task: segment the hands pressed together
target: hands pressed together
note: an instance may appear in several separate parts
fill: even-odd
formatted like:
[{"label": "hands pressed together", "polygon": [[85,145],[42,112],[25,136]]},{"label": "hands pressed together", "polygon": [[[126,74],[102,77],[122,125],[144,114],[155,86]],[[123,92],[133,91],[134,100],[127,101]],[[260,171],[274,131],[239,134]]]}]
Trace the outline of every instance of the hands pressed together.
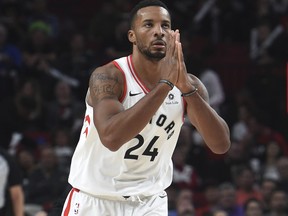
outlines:
[{"label": "hands pressed together", "polygon": [[162,79],[166,79],[167,80],[174,84],[182,93],[185,92],[190,92],[194,90],[195,88],[192,84],[192,83],[189,76],[188,75],[185,63],[184,58],[181,41],[180,40],[180,33],[178,29],[176,30],[171,30],[168,36],[167,43],[167,50],[165,58],[163,59],[163,63],[161,66],[162,75]]}]

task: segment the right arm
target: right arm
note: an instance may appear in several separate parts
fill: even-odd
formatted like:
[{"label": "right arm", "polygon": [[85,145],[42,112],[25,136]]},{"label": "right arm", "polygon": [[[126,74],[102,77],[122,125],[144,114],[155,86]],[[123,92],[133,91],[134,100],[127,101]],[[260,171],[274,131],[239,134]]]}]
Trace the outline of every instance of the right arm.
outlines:
[{"label": "right arm", "polygon": [[116,151],[125,143],[133,138],[146,126],[165,99],[170,88],[167,84],[160,83],[131,108],[125,110],[119,100],[123,92],[124,82],[124,78],[120,71],[113,65],[110,64],[105,66],[98,68],[92,73],[89,84],[90,92],[90,97],[93,107],[94,123],[96,127],[103,145],[112,151]]},{"label": "right arm", "polygon": [[13,210],[15,216],[24,216],[24,195],[23,190],[21,185],[14,185],[9,188],[10,193],[12,202]]}]

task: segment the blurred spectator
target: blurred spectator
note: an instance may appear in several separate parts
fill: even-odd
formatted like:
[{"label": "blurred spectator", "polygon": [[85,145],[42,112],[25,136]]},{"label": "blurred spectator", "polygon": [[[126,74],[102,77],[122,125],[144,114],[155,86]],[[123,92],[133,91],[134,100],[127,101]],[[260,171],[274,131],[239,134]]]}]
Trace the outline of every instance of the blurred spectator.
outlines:
[{"label": "blurred spectator", "polygon": [[228,216],[243,216],[244,214],[243,209],[241,205],[237,204],[236,190],[234,185],[230,183],[223,183],[219,185],[220,194],[219,199],[218,209],[220,209],[226,211],[228,214]]},{"label": "blurred spectator", "polygon": [[22,183],[25,195],[28,192],[26,191],[29,179],[29,177],[31,174],[35,169],[37,164],[36,165],[36,160],[33,154],[33,153],[28,150],[24,149],[23,149],[16,153],[16,155],[17,161],[19,165],[20,171],[23,177],[23,181]]},{"label": "blurred spectator", "polygon": [[287,156],[283,156],[279,158],[277,162],[277,169],[279,177],[278,182],[278,186],[279,188],[287,193],[288,193],[288,158]]},{"label": "blurred spectator", "polygon": [[205,69],[203,70],[202,70],[199,76],[199,78],[203,83],[206,87],[209,95],[209,104],[210,104],[212,108],[214,108],[216,112],[218,112],[221,116],[221,105],[224,103],[225,99],[225,95],[221,81],[221,80],[219,76],[214,70],[210,69]]},{"label": "blurred spectator", "polygon": [[1,170],[0,175],[0,216],[5,215],[24,216],[24,194],[22,188],[22,181],[20,173],[17,165],[12,156],[7,153],[4,149],[0,148],[0,166]]},{"label": "blurred spectator", "polygon": [[[90,40],[91,45],[96,49],[99,50],[105,49],[105,47],[109,45],[113,39],[114,33],[117,23],[119,19],[119,15],[117,9],[113,3],[114,2],[106,1],[102,1],[99,9],[97,13],[92,17],[90,22],[89,25],[89,32],[88,32]],[[102,59],[102,62],[107,61],[104,59]],[[103,21],[105,21],[105,24],[103,24]]]},{"label": "blurred spectator", "polygon": [[278,186],[276,181],[272,179],[263,178],[260,184],[260,189],[262,196],[261,203],[262,201],[263,212],[266,214],[269,210],[269,204],[272,194],[277,188]]},{"label": "blurred spectator", "polygon": [[0,102],[3,98],[12,97],[15,92],[15,87],[17,83],[19,77],[18,77],[21,69],[22,59],[21,53],[19,48],[13,44],[12,44],[8,42],[9,34],[7,31],[6,27],[2,24],[0,22]]},{"label": "blurred spectator", "polygon": [[195,205],[196,211],[196,216],[205,216],[209,214],[210,212],[212,214],[213,212],[215,216],[215,208],[216,210],[218,205],[219,199],[219,190],[218,185],[214,184],[207,184],[204,189],[204,200],[203,204],[199,207],[196,207]]},{"label": "blurred spectator", "polygon": [[227,168],[225,169],[227,173],[228,177],[227,178],[229,181],[233,181],[233,174],[236,173],[240,166],[241,167],[247,165],[247,162],[249,162],[249,158],[250,159],[244,144],[242,142],[234,140],[231,141],[231,146],[224,158],[225,164]]},{"label": "blurred spectator", "polygon": [[283,155],[279,146],[275,141],[272,141],[267,144],[267,145],[264,157],[264,160],[261,169],[261,177],[265,179],[265,178],[277,180],[279,179],[279,175],[277,169],[277,163],[278,159]]},{"label": "blurred spectator", "polygon": [[187,163],[193,166],[196,170],[199,175],[201,180],[202,180],[202,184],[211,183],[221,183],[227,181],[231,179],[231,174],[229,168],[231,168],[227,164],[225,160],[226,154],[221,155],[217,155],[212,152],[205,144],[202,138],[197,131],[194,130],[192,133],[192,145],[188,153],[189,157],[187,157]]},{"label": "blurred spectator", "polygon": [[251,30],[250,43],[250,57],[256,64],[260,65],[283,64],[287,60],[288,54],[287,50],[288,46],[288,42],[284,27],[280,24],[274,27],[270,22],[265,20],[260,22],[256,27]]},{"label": "blurred spectator", "polygon": [[245,141],[247,146],[249,147],[250,157],[253,158],[257,158],[263,161],[263,160],[266,150],[268,144],[273,141],[278,144],[283,155],[288,155],[288,145],[286,140],[284,136],[278,131],[270,127],[264,123],[260,121],[258,117],[254,116],[253,118],[250,118],[248,124],[247,123],[249,136],[247,136]]},{"label": "blurred spectator", "polygon": [[23,82],[19,84],[19,88],[17,88],[17,94],[12,98],[7,99],[0,108],[0,118],[1,122],[0,127],[1,131],[0,136],[1,137],[0,142],[4,141],[3,142],[3,146],[12,142],[14,136],[18,135],[20,138],[15,141],[13,148],[16,148],[21,138],[28,137],[35,141],[37,143],[41,144],[46,141],[43,139],[41,140],[32,134],[45,130],[44,119],[44,115],[43,111],[41,90],[39,86],[37,81],[33,79],[26,79],[28,80],[23,80]]},{"label": "blurred spectator", "polygon": [[174,167],[173,176],[173,183],[177,185],[179,189],[188,189],[192,191],[196,191],[200,188],[201,182],[200,178],[197,172],[194,167],[186,163],[186,156],[191,143],[183,143],[185,142],[183,138],[183,134],[182,132],[182,136],[179,137],[178,143],[172,156],[173,163]]},{"label": "blurred spectator", "polygon": [[68,175],[67,172],[60,169],[58,163],[58,159],[54,150],[50,147],[44,147],[41,151],[39,166],[30,174],[27,189],[27,194],[25,194],[26,198],[26,206],[33,205],[38,205],[47,212],[51,210],[53,202],[63,193],[66,187]]},{"label": "blurred spectator", "polygon": [[257,0],[253,3],[255,4],[254,7],[253,15],[255,15],[252,18],[253,22],[256,23],[262,20],[269,20],[274,24],[276,23],[276,19],[273,13],[273,11],[270,2],[272,1],[268,0]]},{"label": "blurred spectator", "polygon": [[174,168],[173,177],[173,182],[178,185],[179,188],[188,188],[193,191],[198,189],[200,185],[200,180],[198,175],[195,170],[191,165],[185,164],[185,162],[183,160],[183,152],[179,147],[175,149],[175,153],[173,155]]},{"label": "blurred spectator", "polygon": [[1,1],[0,2],[0,23],[1,23],[6,26],[8,33],[9,31],[9,36],[7,39],[9,43],[12,43],[18,46],[21,44],[22,38],[26,33],[26,21],[25,12],[23,9],[25,4],[23,1],[19,0],[3,0]]},{"label": "blurred spectator", "polygon": [[41,21],[37,21],[30,24],[26,39],[23,43],[22,48],[24,68],[26,76],[28,76],[36,78],[42,87],[43,91],[43,96],[47,99],[49,99],[51,86],[55,82],[54,79],[50,73],[51,68],[53,68],[57,55],[55,48],[55,43],[51,39],[49,35],[51,31],[50,27],[45,23]]},{"label": "blurred spectator", "polygon": [[254,10],[253,12],[252,1],[243,0],[232,0],[230,1],[217,1],[218,7],[219,30],[218,30],[221,37],[222,41],[241,43],[246,42],[249,37],[249,28],[251,25],[251,20]]},{"label": "blurred spectator", "polygon": [[237,118],[236,122],[232,125],[231,130],[231,135],[232,139],[239,141],[241,141],[245,139],[248,135],[248,130],[247,125],[250,118],[253,114],[248,105],[242,104],[243,105],[238,105],[237,110]]},{"label": "blurred spectator", "polygon": [[88,87],[88,83],[91,71],[95,66],[99,64],[94,52],[87,47],[85,35],[82,33],[74,33],[69,41],[69,47],[64,52],[60,54],[56,61],[56,67],[66,75],[73,78],[77,79],[79,81],[80,85],[75,92],[78,98],[84,98]]},{"label": "blurred spectator", "polygon": [[53,130],[59,127],[65,127],[72,131],[71,133],[78,131],[81,124],[79,126],[79,121],[83,122],[84,108],[84,104],[77,99],[73,94],[72,88],[67,83],[63,81],[58,81],[54,88],[54,96],[52,100],[47,104],[47,108],[46,112],[47,112],[46,126]]},{"label": "blurred spectator", "polygon": [[195,216],[195,211],[193,203],[193,193],[188,189],[183,189],[179,191],[179,192],[176,199],[176,208],[175,212],[171,212],[170,211],[169,216]]},{"label": "blurred spectator", "polygon": [[69,130],[65,128],[57,128],[53,131],[52,136],[52,145],[58,158],[59,167],[62,169],[67,171],[68,172],[70,168],[70,164],[72,156],[74,149],[73,150],[72,146],[75,146],[71,144],[72,140]]},{"label": "blurred spectator", "polygon": [[285,16],[287,16],[288,12],[288,1],[286,0],[270,0],[269,3],[270,1],[271,8],[273,12],[273,14],[277,17],[277,21],[281,21],[281,18]]},{"label": "blurred spectator", "polygon": [[18,122],[20,122],[22,116],[23,120],[22,124],[17,128],[20,128],[20,131],[39,130],[44,129],[43,118],[44,120],[43,105],[43,101],[41,88],[37,80],[33,79],[28,79],[23,81],[17,94],[15,100],[16,105],[19,116]]},{"label": "blurred spectator", "polygon": [[45,0],[31,0],[26,2],[26,6],[28,10],[28,15],[27,19],[28,25],[34,22],[36,22],[40,21],[44,23],[48,26],[50,30],[49,32],[49,36],[56,38],[58,36],[59,30],[59,24],[58,17],[50,12],[47,7],[47,1]]},{"label": "blurred spectator", "polygon": [[288,214],[288,200],[287,193],[284,192],[286,191],[280,190],[275,190],[271,195],[270,203],[269,208],[270,209],[267,215],[268,216],[287,216]]},{"label": "blurred spectator", "polygon": [[105,53],[106,57],[105,56],[106,61],[111,61],[118,58],[122,56],[125,56],[130,54],[132,48],[127,36],[127,33],[130,27],[129,24],[128,15],[126,14],[122,14],[119,18],[116,24],[116,26],[114,30],[113,38],[110,43],[109,43],[105,49]]},{"label": "blurred spectator", "polygon": [[185,58],[187,58],[187,68],[189,72],[197,76],[203,83],[207,89],[209,96],[209,102],[210,106],[214,108],[217,113],[221,115],[222,107],[225,101],[225,94],[223,84],[221,78],[215,69],[213,69],[206,64],[207,59],[209,59],[210,54],[207,54],[210,52],[211,46],[208,41],[195,38],[190,38],[189,35],[185,32],[181,34],[181,42],[184,50]]},{"label": "blurred spectator", "polygon": [[250,167],[246,166],[240,168],[233,174],[236,187],[236,202],[241,206],[243,206],[246,201],[251,198],[255,198],[256,199],[261,200],[262,196],[258,186],[255,180],[255,176],[253,171]]},{"label": "blurred spectator", "polygon": [[244,216],[264,216],[263,211],[262,204],[261,206],[261,201],[257,200],[259,199],[252,198],[247,200],[246,201],[244,204],[244,212],[245,212]]}]

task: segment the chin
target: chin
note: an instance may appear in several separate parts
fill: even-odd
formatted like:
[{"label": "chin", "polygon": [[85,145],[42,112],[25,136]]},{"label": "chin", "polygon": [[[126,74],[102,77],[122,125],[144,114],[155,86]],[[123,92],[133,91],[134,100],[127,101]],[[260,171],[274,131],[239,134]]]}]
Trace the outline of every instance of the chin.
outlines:
[{"label": "chin", "polygon": [[160,52],[162,53],[158,52],[156,53],[151,53],[150,58],[157,60],[159,60],[163,59],[166,55],[166,53],[164,53]]}]

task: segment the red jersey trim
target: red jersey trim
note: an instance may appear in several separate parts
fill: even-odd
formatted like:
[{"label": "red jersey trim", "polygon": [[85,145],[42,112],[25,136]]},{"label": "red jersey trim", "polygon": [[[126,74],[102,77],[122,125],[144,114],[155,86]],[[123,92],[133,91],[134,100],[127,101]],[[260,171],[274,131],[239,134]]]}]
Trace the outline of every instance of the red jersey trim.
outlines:
[{"label": "red jersey trim", "polygon": [[71,208],[71,203],[72,197],[74,192],[79,192],[79,189],[73,188],[72,189],[70,192],[68,200],[67,205],[64,211],[64,216],[68,216]]},{"label": "red jersey trim", "polygon": [[127,60],[128,66],[133,77],[140,87],[141,87],[145,94],[147,94],[149,91],[150,93],[150,91],[144,84],[141,80],[137,73],[136,72],[135,68],[132,62],[132,55],[131,55],[127,57]]},{"label": "red jersey trim", "polygon": [[119,100],[121,102],[121,104],[126,96],[127,92],[127,87],[126,78],[125,74],[123,70],[120,66],[116,61],[113,61],[113,63],[121,72],[123,76],[124,80],[124,89],[122,94]]}]

